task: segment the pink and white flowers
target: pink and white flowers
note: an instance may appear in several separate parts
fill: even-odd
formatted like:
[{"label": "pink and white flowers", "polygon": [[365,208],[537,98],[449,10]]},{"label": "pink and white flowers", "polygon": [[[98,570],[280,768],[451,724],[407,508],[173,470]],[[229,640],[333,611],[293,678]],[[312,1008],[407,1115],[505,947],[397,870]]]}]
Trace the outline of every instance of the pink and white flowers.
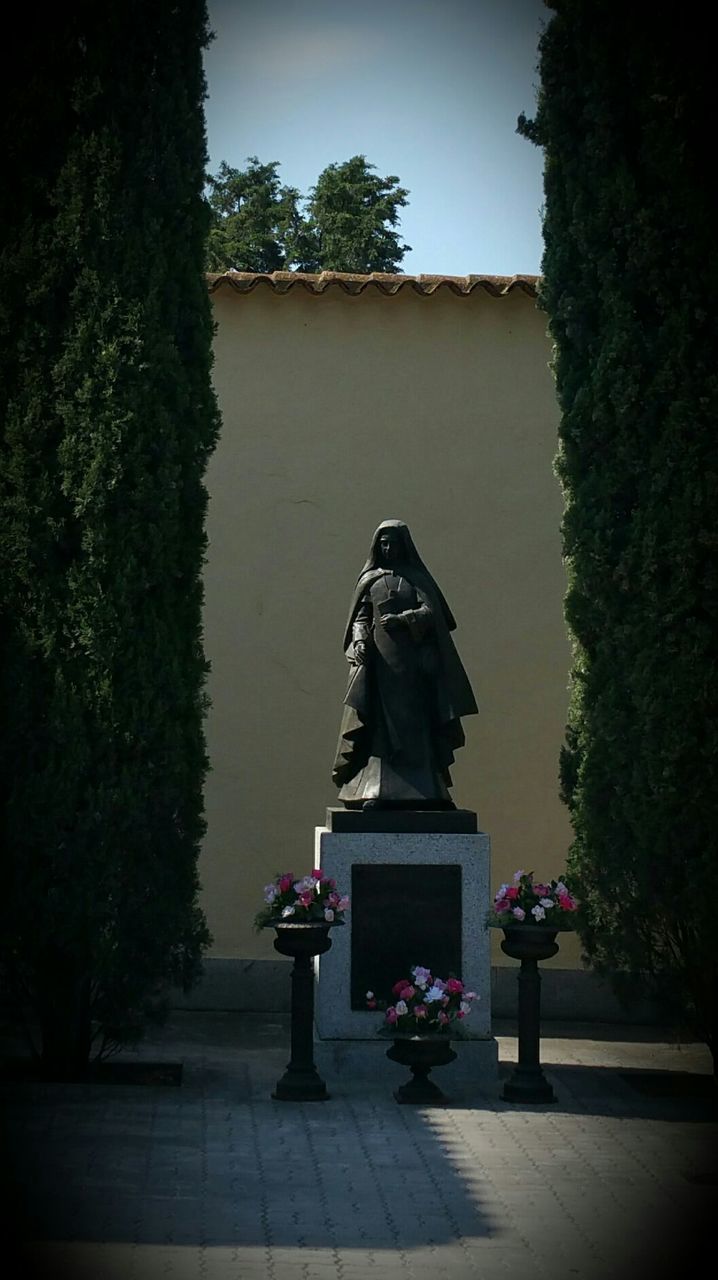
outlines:
[{"label": "pink and white flowers", "polygon": [[501,884],[495,895],[493,905],[487,915],[486,926],[505,927],[518,923],[526,925],[541,924],[556,930],[569,930],[575,928],[572,916],[579,904],[563,881],[553,879],[548,882],[534,882],[534,873],[520,870],[513,875],[513,884]]},{"label": "pink and white flowers", "polygon": [[367,992],[366,996],[368,1009],[385,1008],[384,1029],[411,1034],[447,1033],[452,1023],[463,1021],[470,1012],[472,1004],[478,997],[474,991],[466,991],[461,980],[452,976],[445,980],[431,975],[431,971],[421,966],[415,966],[410,971],[412,977],[399,979],[391,989],[396,1002],[387,1006],[379,1002],[373,991]]},{"label": "pink and white flowers", "polygon": [[319,923],[336,924],[343,923],[343,914],[349,907],[349,898],[340,893],[333,878],[323,876],[320,869],[314,869],[310,875],[298,878],[291,871],[277,876],[273,882],[264,887],[264,906],[255,916],[255,928],[260,929],[281,920],[297,923]]}]

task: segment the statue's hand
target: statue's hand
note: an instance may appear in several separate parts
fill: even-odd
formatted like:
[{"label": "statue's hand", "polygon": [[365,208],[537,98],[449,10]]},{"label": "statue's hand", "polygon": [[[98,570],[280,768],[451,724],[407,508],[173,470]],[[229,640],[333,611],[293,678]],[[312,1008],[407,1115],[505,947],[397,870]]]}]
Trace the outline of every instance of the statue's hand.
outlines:
[{"label": "statue's hand", "polygon": [[382,616],[380,619],[380,623],[384,630],[390,631],[397,629],[402,626],[404,620],[402,614],[388,614]]},{"label": "statue's hand", "polygon": [[367,646],[365,641],[358,640],[354,642],[353,650],[354,660],[357,665],[365,665],[366,661],[366,656]]}]

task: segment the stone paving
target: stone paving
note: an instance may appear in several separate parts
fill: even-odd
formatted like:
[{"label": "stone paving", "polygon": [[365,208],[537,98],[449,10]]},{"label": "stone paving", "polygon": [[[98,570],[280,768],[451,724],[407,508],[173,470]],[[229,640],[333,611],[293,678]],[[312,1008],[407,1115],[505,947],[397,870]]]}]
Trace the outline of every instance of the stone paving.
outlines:
[{"label": "stone paving", "polygon": [[[287,1023],[237,1014],[176,1013],[135,1060],[184,1062],[183,1086],[3,1084],[6,1243],[30,1239],[12,1276],[36,1275],[61,1280],[351,1280],[401,1277],[405,1280],[637,1280],[683,1270],[707,1240],[718,1178],[711,1148],[716,1136],[716,1105],[706,1089],[711,1060],[703,1046],[651,1042],[650,1033],[623,1028],[567,1028],[542,1040],[542,1061],[559,1100],[551,1106],[517,1106],[500,1101],[500,1080],[451,1082],[451,1065],[434,1073],[450,1099],[444,1108],[399,1107],[391,1097],[405,1070],[385,1060],[370,1078],[327,1080],[333,1097],[323,1104],[278,1103],[268,1096],[288,1057]],[[653,1097],[637,1090],[635,1071],[689,1072],[696,1096]],[[510,1027],[499,1028],[500,1075],[507,1074],[517,1046]]]}]

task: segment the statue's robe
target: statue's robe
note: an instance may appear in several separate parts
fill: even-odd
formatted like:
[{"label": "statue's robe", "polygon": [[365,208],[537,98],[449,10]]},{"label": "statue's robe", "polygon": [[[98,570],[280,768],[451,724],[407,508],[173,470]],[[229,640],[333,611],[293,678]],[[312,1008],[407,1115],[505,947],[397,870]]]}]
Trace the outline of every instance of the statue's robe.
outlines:
[{"label": "statue's robe", "polygon": [[[465,742],[460,717],[477,712],[475,697],[450,635],[456,624],[440,590],[414,551],[414,557],[389,568],[365,566],[356,585],[345,636],[345,650],[351,666],[333,775],[342,802],[350,808],[369,801],[413,807],[450,807],[452,803],[448,790],[455,749]],[[404,622],[389,630],[382,627],[378,618],[388,613],[403,614]],[[354,644],[363,640],[366,646],[366,663],[355,662]]]}]

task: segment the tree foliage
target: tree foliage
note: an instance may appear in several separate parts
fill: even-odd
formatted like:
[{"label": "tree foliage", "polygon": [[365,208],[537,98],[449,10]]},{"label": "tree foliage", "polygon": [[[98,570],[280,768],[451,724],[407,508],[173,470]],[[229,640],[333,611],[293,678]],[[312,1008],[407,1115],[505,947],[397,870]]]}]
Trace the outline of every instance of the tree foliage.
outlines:
[{"label": "tree foliage", "polygon": [[363,155],[358,155],[341,164],[331,164],[322,172],[301,209],[298,190],[280,185],[277,161],[265,166],[255,157],[249,157],[247,169],[239,171],[222,162],[216,176],[207,178],[213,219],[209,240],[208,266],[210,270],[266,271],[296,269],[303,271],[396,272],[410,246],[401,244],[398,233],[399,209],[407,204],[408,191],[398,185],[397,176],[379,177]]},{"label": "tree foliage", "polygon": [[207,263],[210,271],[222,271],[228,269],[267,273],[286,268],[289,244],[291,253],[301,220],[298,208],[299,193],[296,189],[281,185],[277,174],[278,162],[262,165],[256,156],[248,157],[247,169],[240,171],[222,162],[215,177],[209,176],[209,202],[213,216],[208,241]]},{"label": "tree foliage", "polygon": [[96,1033],[103,1044],[137,1036],[165,983],[193,981],[209,934],[197,903],[197,855],[203,828],[202,782],[206,770],[201,614],[206,494],[201,478],[218,430],[218,414],[210,382],[212,322],[203,271],[207,226],[201,49],[207,40],[205,0],[130,0],[108,7],[85,1],[47,11],[43,40],[36,41],[29,21],[15,48],[3,115],[7,179],[0,197],[5,235],[0,264],[0,476],[3,733],[1,751],[3,878],[0,899],[0,961],[17,998],[39,1018],[46,1071],[69,1075],[83,1068]]},{"label": "tree foliage", "polygon": [[545,149],[545,243],[543,297],[555,343],[555,375],[562,414],[558,470],[567,499],[563,530],[568,577],[566,615],[575,643],[570,721],[561,763],[563,793],[575,828],[568,869],[587,910],[581,933],[586,955],[598,970],[655,993],[686,1013],[716,1054],[715,868],[717,847],[718,747],[716,658],[718,465],[715,423],[718,387],[715,294],[718,272],[713,210],[706,177],[701,125],[712,107],[704,51],[711,47],[707,30],[676,22],[667,5],[652,7],[647,23],[641,5],[617,7],[602,0],[559,0],[541,42],[541,87],[537,117],[518,126]]}]

